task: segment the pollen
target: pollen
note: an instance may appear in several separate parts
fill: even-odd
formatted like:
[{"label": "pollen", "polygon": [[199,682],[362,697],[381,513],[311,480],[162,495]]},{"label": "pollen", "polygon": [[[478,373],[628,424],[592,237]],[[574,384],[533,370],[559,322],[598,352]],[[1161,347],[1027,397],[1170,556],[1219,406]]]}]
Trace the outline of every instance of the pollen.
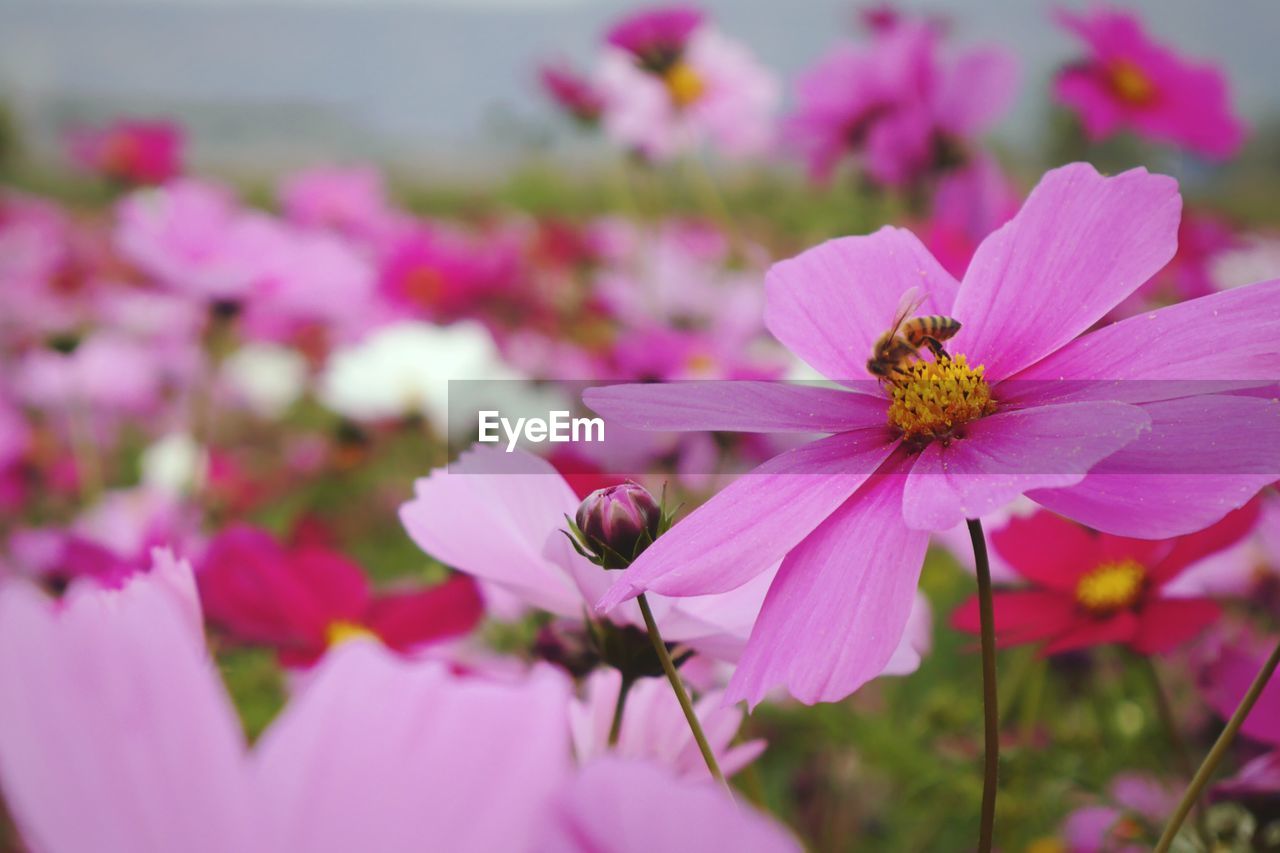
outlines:
[{"label": "pollen", "polygon": [[970,367],[962,354],[953,358],[943,357],[936,361],[914,361],[900,369],[891,385],[892,401],[888,412],[890,423],[901,431],[904,442],[923,443],[934,440],[948,440],[955,436],[957,428],[993,412],[995,408],[989,385],[983,377],[984,366]]},{"label": "pollen", "polygon": [[1148,104],[1156,94],[1155,86],[1146,73],[1132,62],[1121,60],[1111,66],[1108,73],[1110,85],[1115,94],[1122,100],[1134,105]]},{"label": "pollen", "polygon": [[333,647],[354,639],[371,638],[376,639],[376,635],[369,629],[357,623],[345,620],[338,620],[329,624],[326,629],[326,639],[329,646]]},{"label": "pollen", "polygon": [[671,98],[675,105],[681,109],[694,103],[703,95],[705,88],[705,83],[698,73],[685,62],[677,62],[663,73],[663,78]]},{"label": "pollen", "polygon": [[1078,581],[1076,589],[1076,601],[1086,609],[1101,614],[1109,613],[1131,607],[1136,602],[1145,581],[1146,571],[1142,565],[1132,559],[1102,564],[1091,570]]}]

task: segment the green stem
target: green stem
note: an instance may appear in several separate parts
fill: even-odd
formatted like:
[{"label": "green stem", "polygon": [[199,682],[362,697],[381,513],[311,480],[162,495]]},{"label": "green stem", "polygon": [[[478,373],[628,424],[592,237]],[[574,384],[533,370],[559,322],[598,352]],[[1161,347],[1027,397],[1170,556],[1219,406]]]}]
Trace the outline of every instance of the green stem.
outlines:
[{"label": "green stem", "polygon": [[981,650],[983,682],[984,740],[984,770],[979,843],[979,853],[991,853],[993,841],[995,810],[998,781],[999,747],[999,718],[996,669],[993,599],[988,553],[980,520],[970,518],[967,523],[974,551],[981,625]]},{"label": "green stem", "polygon": [[692,732],[694,738],[713,778],[727,789],[727,784],[695,712],[689,696],[672,661],[665,644],[662,639],[645,595],[641,594],[637,599],[655,652],[670,683]]},{"label": "green stem", "polygon": [[616,745],[619,737],[624,714],[625,704],[634,680],[624,674],[621,679],[618,696],[616,702],[608,738],[608,743],[611,747]]},{"label": "green stem", "polygon": [[1155,849],[1157,853],[1167,853],[1182,824],[1214,774],[1243,723],[1280,663],[1280,642],[1275,648],[1261,669],[1229,720],[1226,726],[1198,769],[1168,823]]}]

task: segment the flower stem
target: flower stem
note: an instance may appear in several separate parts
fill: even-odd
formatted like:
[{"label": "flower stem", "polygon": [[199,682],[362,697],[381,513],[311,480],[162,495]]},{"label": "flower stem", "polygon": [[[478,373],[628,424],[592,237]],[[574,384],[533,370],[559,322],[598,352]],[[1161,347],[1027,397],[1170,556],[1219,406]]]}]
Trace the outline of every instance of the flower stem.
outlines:
[{"label": "flower stem", "polygon": [[998,782],[999,747],[999,717],[996,672],[993,602],[988,553],[980,519],[968,519],[967,523],[974,551],[980,614],[983,687],[984,733],[985,747],[983,789],[980,823],[979,853],[990,853],[993,842],[995,807]]},{"label": "flower stem", "polygon": [[1155,849],[1157,853],[1167,853],[1182,824],[1214,774],[1243,723],[1280,663],[1280,642],[1275,648],[1257,675],[1231,717],[1226,726],[1198,769],[1168,823]]},{"label": "flower stem", "polygon": [[608,743],[611,747],[616,745],[619,737],[624,714],[625,704],[634,680],[624,674],[621,679],[618,696],[616,702],[608,738]]},{"label": "flower stem", "polygon": [[694,738],[713,778],[727,789],[727,784],[709,744],[687,693],[662,639],[645,595],[641,594],[637,599],[655,652],[670,683],[692,732]]}]

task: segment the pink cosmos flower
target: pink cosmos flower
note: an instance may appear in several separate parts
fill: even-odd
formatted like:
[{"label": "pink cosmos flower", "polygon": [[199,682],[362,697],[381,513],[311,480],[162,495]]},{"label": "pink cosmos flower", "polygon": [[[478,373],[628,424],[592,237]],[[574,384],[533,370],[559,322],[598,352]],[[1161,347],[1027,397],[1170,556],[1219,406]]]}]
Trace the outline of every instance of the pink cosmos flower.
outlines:
[{"label": "pink cosmos flower", "polygon": [[[1029,517],[1012,519],[1007,526],[990,534],[991,545],[1033,588],[997,592],[993,598],[997,643],[1006,646],[1041,642],[1046,655],[1102,644],[1122,642],[1141,654],[1161,654],[1193,638],[1219,618],[1220,608],[1212,599],[1169,597],[1164,586],[1189,566],[1238,542],[1251,531],[1259,516],[1256,501],[1197,533],[1166,541],[1134,539],[1095,533],[1044,510]],[[980,629],[977,597],[972,597],[951,614],[956,629],[976,634]]]},{"label": "pink cosmos flower", "polygon": [[1089,56],[1061,70],[1055,82],[1055,96],[1079,115],[1091,140],[1104,139],[1125,126],[1151,140],[1175,144],[1214,160],[1228,159],[1242,146],[1246,128],[1232,112],[1226,77],[1216,66],[1192,62],[1151,39],[1133,14],[1099,7],[1086,15],[1059,10],[1057,17],[1062,26],[1087,43]]},{"label": "pink cosmos flower", "polygon": [[136,192],[122,200],[118,208],[115,242],[121,254],[161,284],[192,296],[215,300],[237,300],[244,297],[261,275],[261,260],[277,253],[283,234],[277,223],[268,216],[240,209],[229,192],[220,186],[184,178],[160,187]]},{"label": "pink cosmos flower", "polygon": [[[1280,682],[1273,678],[1265,688],[1240,729],[1243,735],[1265,746],[1266,751],[1247,762],[1234,777],[1214,787],[1215,795],[1233,798],[1280,794]],[[1216,660],[1201,674],[1200,688],[1209,705],[1224,720],[1230,718],[1264,663],[1267,651],[1257,651],[1253,642],[1237,642],[1223,645]]]},{"label": "pink cosmos flower", "polygon": [[773,114],[780,98],[779,80],[741,44],[722,35],[695,11],[681,8],[639,12],[620,23],[608,36],[597,79],[603,110],[604,132],[620,144],[655,160],[666,160],[705,143],[731,157],[760,155],[772,144]]},{"label": "pink cosmos flower", "polygon": [[947,168],[966,155],[965,148],[1005,112],[1016,89],[1016,63],[1008,52],[992,48],[979,48],[949,60],[941,59],[938,27],[926,21],[908,21],[897,24],[865,46],[841,44],[804,73],[797,82],[795,112],[787,119],[786,138],[806,158],[812,178],[824,182],[847,155],[856,157],[868,178],[877,183],[892,186],[906,185],[930,170]]},{"label": "pink cosmos flower", "polygon": [[[678,597],[728,592],[782,561],[727,693],[755,702],[777,683],[806,703],[843,697],[882,669],[902,635],[929,534],[996,510],[1023,493],[1055,512],[1115,535],[1161,539],[1203,528],[1248,499],[1280,471],[1280,405],[1261,397],[1205,393],[1225,378],[1264,386],[1280,369],[1280,280],[1198,299],[1089,332],[1106,312],[1165,264],[1174,252],[1180,202],[1174,181],[1138,169],[1108,179],[1082,163],[1048,172],[1013,219],[982,242],[960,283],[946,273],[912,234],[895,229],[835,240],[774,266],[767,278],[766,324],[778,339],[822,374],[850,385],[849,390],[756,383],[687,383],[590,389],[583,399],[610,422],[648,429],[834,433],[776,457],[737,481],[663,535],[618,580],[597,606],[603,613],[645,590]],[[916,313],[948,315],[963,324],[942,360],[919,359],[892,385],[873,382],[866,363],[908,291],[925,298]]]},{"label": "pink cosmos flower", "polygon": [[164,389],[168,370],[174,363],[164,361],[164,354],[143,342],[109,329],[93,332],[68,353],[45,349],[28,352],[15,368],[12,380],[15,394],[27,405],[79,417],[115,414],[139,414],[154,410]]},{"label": "pink cosmos flower", "polygon": [[[629,690],[617,743],[610,747],[608,739],[622,678],[616,669],[597,669],[586,678],[583,699],[571,704],[570,721],[575,753],[579,761],[585,763],[598,756],[611,753],[623,758],[648,759],[667,767],[686,779],[710,779],[709,773],[670,685],[662,678],[641,678]],[[739,708],[723,707],[720,691],[708,691],[697,701],[695,710],[725,776],[734,774],[758,757],[767,746],[762,739],[733,744],[744,714]]]},{"label": "pink cosmos flower", "polygon": [[184,134],[180,125],[167,121],[142,121],[125,119],[100,129],[76,129],[69,134],[68,143],[71,155],[78,165],[101,176],[133,184],[161,184],[182,173]]},{"label": "pink cosmos flower", "polygon": [[1072,853],[1139,853],[1150,848],[1150,843],[1178,802],[1178,792],[1160,781],[1137,774],[1121,774],[1112,781],[1109,789],[1108,804],[1087,806],[1076,810],[1067,819],[1062,828],[1062,835]]},{"label": "pink cosmos flower", "polygon": [[238,524],[220,533],[210,544],[197,576],[208,618],[237,641],[275,648],[285,666],[310,666],[333,645],[358,636],[375,637],[397,652],[412,652],[422,646],[468,633],[481,620],[483,605],[472,579],[460,575],[433,587],[375,593],[361,568],[335,551],[311,545],[287,550],[265,531]]},{"label": "pink cosmos flower", "polygon": [[592,126],[598,122],[604,106],[602,97],[592,82],[576,72],[565,63],[542,65],[538,71],[538,78],[542,88],[558,106],[569,116],[583,125]]},{"label": "pink cosmos flower", "polygon": [[1251,535],[1234,546],[1192,565],[1166,586],[1168,594],[1180,597],[1210,596],[1245,599],[1280,614],[1280,496],[1271,488],[1258,495],[1259,519]]},{"label": "pink cosmos flower", "polygon": [[518,279],[518,259],[512,245],[502,240],[479,241],[444,226],[429,226],[424,223],[403,232],[386,246],[380,265],[378,288],[383,297],[401,310],[442,322],[450,322],[471,314],[481,305],[491,305],[492,300],[514,286]]},{"label": "pink cosmos flower", "polygon": [[[563,531],[567,529],[566,517],[573,518],[581,501],[563,478],[547,461],[521,451],[509,454],[493,448],[479,446],[463,454],[457,461],[415,482],[415,498],[401,506],[400,517],[407,532],[423,550],[452,567],[516,596],[527,605],[568,619],[581,620],[593,602],[608,589],[613,574],[589,562],[574,551]],[[676,601],[657,596],[650,601],[665,639],[687,645],[711,657],[736,660],[759,609],[771,571],[728,595]],[[644,627],[640,612],[634,605],[610,615],[617,624]]]},{"label": "pink cosmos flower", "polygon": [[190,567],[158,551],[155,567],[116,591],[76,583],[60,603],[21,583],[0,584],[0,784],[19,832],[32,849],[67,851],[318,851],[438,849],[471,853],[494,850],[640,853],[654,848],[687,853],[706,850],[796,851],[797,845],[783,830],[705,783],[678,780],[663,768],[605,757],[576,772],[570,760],[566,681],[544,667],[525,678],[496,684],[453,675],[436,662],[400,660],[375,643],[351,642],[328,658],[249,752],[232,705],[204,645]]}]

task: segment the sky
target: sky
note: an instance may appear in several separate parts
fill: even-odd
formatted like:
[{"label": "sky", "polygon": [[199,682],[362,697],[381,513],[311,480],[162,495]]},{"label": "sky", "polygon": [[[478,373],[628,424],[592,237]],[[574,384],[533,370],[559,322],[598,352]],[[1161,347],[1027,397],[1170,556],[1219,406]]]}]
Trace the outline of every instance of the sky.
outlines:
[{"label": "sky", "polygon": [[[608,21],[638,4],[621,0],[360,0],[0,0],[0,94],[39,135],[78,119],[96,119],[119,111],[178,114],[196,129],[197,154],[279,148],[285,156],[317,159],[414,149],[448,160],[526,144],[550,128],[550,112],[538,95],[529,72],[541,58],[566,57],[586,65]],[[1280,32],[1280,1],[1236,0],[1228,4],[1191,0],[1144,0],[1118,4],[1139,10],[1151,29],[1186,52],[1222,63],[1231,76],[1242,112],[1254,122],[1280,114],[1275,36]],[[1024,0],[936,1],[902,4],[909,10],[951,15],[959,43],[998,41],[1012,46],[1023,62],[1020,103],[999,133],[1012,144],[1032,143],[1045,124],[1045,85],[1053,69],[1075,53],[1073,43],[1050,22],[1055,4]],[[788,79],[841,37],[854,37],[854,4],[841,0],[701,0],[723,30],[745,41]]]}]

